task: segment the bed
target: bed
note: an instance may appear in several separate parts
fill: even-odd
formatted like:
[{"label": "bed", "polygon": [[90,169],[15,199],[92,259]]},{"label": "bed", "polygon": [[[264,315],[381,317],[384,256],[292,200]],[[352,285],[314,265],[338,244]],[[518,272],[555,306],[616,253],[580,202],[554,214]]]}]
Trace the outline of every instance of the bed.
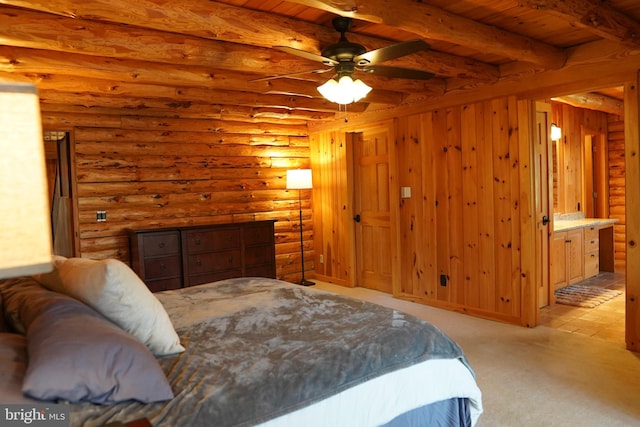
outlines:
[{"label": "bed", "polygon": [[[67,404],[72,426],[102,426],[111,422],[146,418],[155,426],[375,426],[474,425],[482,411],[481,395],[473,372],[461,348],[433,325],[404,313],[362,301],[269,278],[238,278],[152,294],[125,265],[112,260],[110,273],[82,272],[83,268],[71,259],[58,261],[55,276],[13,279],[0,283],[3,313],[11,331],[0,332],[0,342],[17,346],[12,353],[13,373],[0,372],[1,403],[57,402]],[[21,336],[22,354],[15,342]]]}]

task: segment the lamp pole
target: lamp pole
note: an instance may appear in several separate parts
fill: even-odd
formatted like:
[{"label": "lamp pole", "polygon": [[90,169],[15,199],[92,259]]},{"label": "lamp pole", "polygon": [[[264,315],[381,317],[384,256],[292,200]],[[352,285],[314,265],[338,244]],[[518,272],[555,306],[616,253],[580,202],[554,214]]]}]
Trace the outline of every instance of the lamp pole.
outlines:
[{"label": "lamp pole", "polygon": [[312,189],[312,182],[311,169],[297,169],[295,170],[288,170],[286,176],[286,188],[291,190],[298,189],[299,217],[300,247],[301,257],[302,277],[299,284],[303,286],[308,286],[315,285],[315,283],[305,279],[304,254],[303,228],[302,205],[301,189]]},{"label": "lamp pole", "polygon": [[304,254],[303,237],[303,224],[302,217],[301,194],[301,190],[298,190],[299,194],[299,208],[300,238],[301,258],[302,276],[301,280],[300,285],[305,286],[311,286],[316,284],[310,281],[305,280]]}]

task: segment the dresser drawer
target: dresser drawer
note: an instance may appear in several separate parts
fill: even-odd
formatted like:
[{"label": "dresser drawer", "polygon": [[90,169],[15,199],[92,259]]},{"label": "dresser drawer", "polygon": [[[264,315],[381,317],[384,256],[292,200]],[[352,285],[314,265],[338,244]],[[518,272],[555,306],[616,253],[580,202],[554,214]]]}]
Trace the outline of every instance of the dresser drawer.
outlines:
[{"label": "dresser drawer", "polygon": [[240,269],[236,269],[232,270],[228,270],[220,272],[213,272],[204,274],[196,275],[192,275],[188,277],[185,286],[193,286],[201,284],[213,282],[227,279],[243,277],[242,270]]},{"label": "dresser drawer", "polygon": [[152,257],[166,255],[176,254],[180,253],[180,240],[178,231],[173,231],[171,232],[157,232],[145,234],[141,236],[142,240],[143,254],[144,257]]},{"label": "dresser drawer", "polygon": [[181,274],[181,264],[180,257],[176,255],[170,256],[151,258],[146,258],[144,261],[144,266],[147,280],[172,277],[179,277]]},{"label": "dresser drawer", "polygon": [[248,226],[244,229],[245,239],[250,245],[272,244],[274,239],[274,232],[272,222],[267,224],[259,224]]},{"label": "dresser drawer", "polygon": [[220,251],[235,248],[239,248],[241,244],[240,233],[240,229],[235,227],[213,230],[193,230],[185,232],[185,238],[186,252],[189,254],[200,252]]},{"label": "dresser drawer", "polygon": [[275,266],[272,264],[262,264],[264,265],[251,266],[246,268],[245,273],[245,277],[260,277],[275,278]]},{"label": "dresser drawer", "polygon": [[250,246],[245,248],[245,265],[248,267],[255,265],[257,265],[269,263],[273,263],[273,246],[265,245],[261,245],[259,246]]},{"label": "dresser drawer", "polygon": [[173,277],[175,278],[170,278],[151,280],[147,280],[146,284],[151,292],[158,292],[167,290],[178,289],[182,287],[182,277]]},{"label": "dresser drawer", "polygon": [[211,252],[188,255],[188,271],[190,276],[196,274],[201,274],[241,268],[241,253],[240,249],[222,252]]}]

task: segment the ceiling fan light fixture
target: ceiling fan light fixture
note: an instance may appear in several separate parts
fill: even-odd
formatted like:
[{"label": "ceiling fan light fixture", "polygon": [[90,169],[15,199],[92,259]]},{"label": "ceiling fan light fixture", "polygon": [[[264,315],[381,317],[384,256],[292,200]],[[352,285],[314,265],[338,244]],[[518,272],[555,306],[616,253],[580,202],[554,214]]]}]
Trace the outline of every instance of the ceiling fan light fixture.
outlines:
[{"label": "ceiling fan light fixture", "polygon": [[365,97],[370,92],[372,88],[367,85],[359,79],[353,80],[350,75],[345,75],[336,80],[332,78],[317,88],[321,95],[331,102],[342,104],[348,104],[357,102]]}]

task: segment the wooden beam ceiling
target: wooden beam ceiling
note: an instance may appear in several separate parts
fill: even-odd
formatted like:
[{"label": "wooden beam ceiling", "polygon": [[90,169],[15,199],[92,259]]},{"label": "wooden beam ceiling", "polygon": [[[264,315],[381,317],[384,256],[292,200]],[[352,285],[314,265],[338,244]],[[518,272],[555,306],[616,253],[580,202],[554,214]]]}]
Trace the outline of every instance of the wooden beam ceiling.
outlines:
[{"label": "wooden beam ceiling", "polygon": [[[387,108],[479,89],[490,95],[493,87],[521,81],[528,83],[542,73],[566,69],[569,58],[573,65],[601,60],[604,40],[628,47],[618,58],[637,54],[640,6],[630,12],[615,9],[616,0],[607,3],[596,0],[537,0],[513,1],[470,0],[466,6],[437,0],[427,3],[410,0],[396,0],[392,9],[385,0],[295,0],[273,3],[250,0],[193,0],[187,3],[171,0],[86,0],[78,3],[65,0],[2,0],[0,7],[0,70],[27,77],[39,85],[44,103],[54,109],[67,103],[75,112],[85,108],[113,111],[124,108],[170,116],[210,117],[222,114],[250,121],[299,120],[326,121],[339,107],[321,98],[316,88],[333,75],[324,65],[273,49],[278,44],[317,54],[338,40],[339,35],[328,23],[334,15],[349,16],[358,22],[347,37],[371,50],[418,37],[432,45],[432,49],[395,59],[387,64],[433,72],[437,77],[426,81],[364,75],[363,79],[374,88],[363,102],[348,107],[354,113],[372,108]],[[504,24],[522,20],[525,25],[532,16],[537,26]]]},{"label": "wooden beam ceiling", "polygon": [[577,26],[583,27],[604,38],[635,46],[640,45],[640,23],[632,18],[614,9],[604,2],[591,0],[527,0],[526,4],[533,8],[543,10],[560,17]]}]

